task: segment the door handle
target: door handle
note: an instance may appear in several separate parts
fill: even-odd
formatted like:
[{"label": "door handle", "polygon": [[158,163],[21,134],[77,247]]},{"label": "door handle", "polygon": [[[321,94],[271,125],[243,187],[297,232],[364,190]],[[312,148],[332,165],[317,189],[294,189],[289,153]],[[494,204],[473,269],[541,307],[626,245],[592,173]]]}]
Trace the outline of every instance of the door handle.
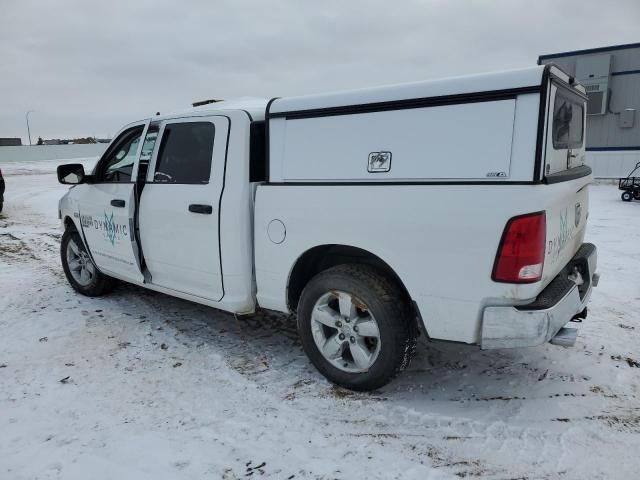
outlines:
[{"label": "door handle", "polygon": [[195,204],[190,204],[188,208],[189,211],[193,213],[205,214],[209,215],[212,214],[213,210],[211,205]]},{"label": "door handle", "polygon": [[126,204],[124,200],[118,199],[112,199],[110,203],[111,205],[115,207],[124,208]]}]

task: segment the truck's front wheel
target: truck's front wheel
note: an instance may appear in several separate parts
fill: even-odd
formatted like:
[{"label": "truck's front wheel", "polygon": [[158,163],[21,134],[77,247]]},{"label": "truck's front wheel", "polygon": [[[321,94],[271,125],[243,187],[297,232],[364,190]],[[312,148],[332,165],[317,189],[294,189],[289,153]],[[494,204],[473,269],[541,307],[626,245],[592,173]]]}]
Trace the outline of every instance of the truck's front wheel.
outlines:
[{"label": "truck's front wheel", "polygon": [[112,290],[115,284],[115,280],[101,273],[96,267],[87,252],[79,235],[75,230],[67,229],[62,236],[61,245],[61,259],[64,271],[67,278],[72,287],[78,292],[91,297],[102,295]]},{"label": "truck's front wheel", "polygon": [[317,274],[306,286],[300,299],[298,311],[298,327],[304,350],[315,367],[329,380],[339,385],[355,390],[373,390],[386,384],[398,373],[408,365],[415,346],[415,332],[408,314],[410,310],[399,287],[375,269],[362,265],[340,265]]}]

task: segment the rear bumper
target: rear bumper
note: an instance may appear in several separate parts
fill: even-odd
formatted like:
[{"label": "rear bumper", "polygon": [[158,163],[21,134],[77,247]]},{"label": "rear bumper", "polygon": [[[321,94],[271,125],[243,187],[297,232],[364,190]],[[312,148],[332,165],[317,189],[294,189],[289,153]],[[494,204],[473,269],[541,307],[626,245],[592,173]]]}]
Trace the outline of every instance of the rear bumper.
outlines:
[{"label": "rear bumper", "polygon": [[[489,306],[484,309],[481,336],[481,349],[527,347],[540,345],[553,339],[567,322],[585,310],[593,287],[598,283],[597,266],[597,250],[594,245],[585,243],[563,270],[532,302],[521,306]],[[579,285],[568,277],[577,270],[583,282]]]}]

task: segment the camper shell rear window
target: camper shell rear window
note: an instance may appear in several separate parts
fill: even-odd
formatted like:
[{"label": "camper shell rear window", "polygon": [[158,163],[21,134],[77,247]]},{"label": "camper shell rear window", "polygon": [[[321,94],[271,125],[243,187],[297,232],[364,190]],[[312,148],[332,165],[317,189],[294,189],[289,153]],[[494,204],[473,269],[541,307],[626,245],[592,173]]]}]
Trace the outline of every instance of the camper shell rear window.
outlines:
[{"label": "camper shell rear window", "polygon": [[584,120],[584,102],[578,97],[559,88],[556,92],[554,104],[552,131],[553,146],[556,150],[580,148],[583,144]]}]

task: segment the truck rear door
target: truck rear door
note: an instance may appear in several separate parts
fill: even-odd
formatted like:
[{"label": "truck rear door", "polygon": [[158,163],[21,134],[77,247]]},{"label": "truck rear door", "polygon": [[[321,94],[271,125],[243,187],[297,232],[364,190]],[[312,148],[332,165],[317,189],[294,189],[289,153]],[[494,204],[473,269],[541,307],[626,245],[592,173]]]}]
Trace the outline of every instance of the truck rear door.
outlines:
[{"label": "truck rear door", "polygon": [[229,132],[229,120],[222,116],[203,116],[171,119],[160,122],[158,135],[139,203],[139,232],[145,264],[151,278],[146,280],[155,285],[214,301],[221,300],[223,293],[219,233],[219,204],[224,185],[224,169],[227,140]]}]

